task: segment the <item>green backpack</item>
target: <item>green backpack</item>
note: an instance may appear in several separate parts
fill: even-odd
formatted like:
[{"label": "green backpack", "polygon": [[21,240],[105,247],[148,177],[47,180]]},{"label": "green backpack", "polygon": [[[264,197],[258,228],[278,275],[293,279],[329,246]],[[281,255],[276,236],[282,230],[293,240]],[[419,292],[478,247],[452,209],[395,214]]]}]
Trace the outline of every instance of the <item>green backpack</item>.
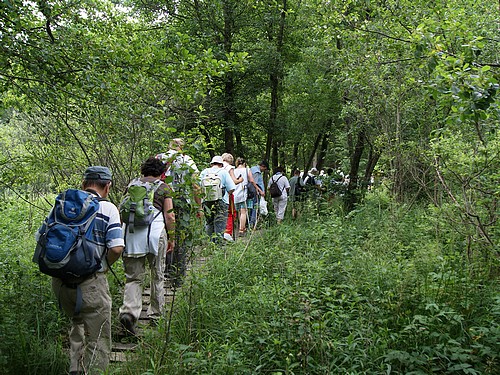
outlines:
[{"label": "green backpack", "polygon": [[153,182],[143,182],[138,178],[135,179],[128,185],[126,193],[119,206],[120,216],[122,221],[126,226],[130,233],[134,233],[135,227],[149,227],[149,226],[160,212],[154,208],[153,202],[155,193],[162,183],[161,179]]}]

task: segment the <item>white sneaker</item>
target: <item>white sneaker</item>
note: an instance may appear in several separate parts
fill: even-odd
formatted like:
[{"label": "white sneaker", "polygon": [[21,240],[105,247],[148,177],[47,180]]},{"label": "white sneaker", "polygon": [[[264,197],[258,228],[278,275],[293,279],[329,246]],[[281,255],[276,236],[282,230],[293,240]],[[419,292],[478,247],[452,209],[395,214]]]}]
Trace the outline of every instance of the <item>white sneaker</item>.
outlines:
[{"label": "white sneaker", "polygon": [[223,238],[228,241],[234,241],[232,236],[230,234],[226,233],[224,233]]}]

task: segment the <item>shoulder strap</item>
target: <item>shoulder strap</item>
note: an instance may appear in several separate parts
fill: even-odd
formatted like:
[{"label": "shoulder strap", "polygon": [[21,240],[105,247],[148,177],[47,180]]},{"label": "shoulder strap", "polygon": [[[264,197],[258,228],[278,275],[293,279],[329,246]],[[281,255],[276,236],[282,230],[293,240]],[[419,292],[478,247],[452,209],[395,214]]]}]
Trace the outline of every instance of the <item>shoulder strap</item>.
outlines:
[{"label": "shoulder strap", "polygon": [[108,199],[101,197],[94,189],[88,188],[89,189],[85,189],[85,191],[89,192],[97,196],[96,197],[96,198],[99,202],[104,201],[108,201]]}]

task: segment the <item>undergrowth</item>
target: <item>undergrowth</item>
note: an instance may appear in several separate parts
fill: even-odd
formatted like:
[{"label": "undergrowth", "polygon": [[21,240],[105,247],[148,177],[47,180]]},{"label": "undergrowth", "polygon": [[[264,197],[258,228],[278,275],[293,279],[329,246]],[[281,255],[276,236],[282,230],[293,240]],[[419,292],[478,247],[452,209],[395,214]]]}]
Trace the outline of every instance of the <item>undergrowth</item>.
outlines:
[{"label": "undergrowth", "polygon": [[[203,255],[209,258],[203,267],[191,273],[157,330],[147,330],[136,351],[127,363],[112,365],[108,372],[116,374],[434,374],[498,374],[500,346],[500,299],[497,279],[494,275],[499,265],[490,259],[472,262],[466,260],[463,240],[435,216],[433,209],[393,204],[385,195],[371,194],[363,205],[346,216],[341,210],[322,207],[304,210],[297,221],[288,220],[278,226],[267,220],[265,229],[248,236],[246,240],[218,248],[210,244],[204,246]],[[49,284],[49,278],[40,274],[31,260],[34,245],[33,234],[44,215],[31,209],[28,205],[10,203],[1,207],[0,234],[0,266],[2,286],[0,297],[0,365],[4,374],[64,374],[67,369],[67,319],[59,312]],[[122,290],[109,275],[113,299],[114,321],[122,298]],[[122,278],[122,271],[118,263],[114,268]]]},{"label": "undergrowth", "polygon": [[[467,263],[459,245],[460,239],[436,229],[436,221],[426,209],[390,204],[384,197],[373,194],[359,209],[346,217],[332,211],[302,215],[301,220],[269,228],[244,241],[220,249],[211,248],[209,264],[192,275],[175,304],[170,328],[170,336],[162,330],[145,341],[140,355],[119,370],[124,373],[227,374],[432,374],[496,374],[500,365],[500,300],[497,280]],[[499,264],[481,264],[482,269],[492,269]]]}]

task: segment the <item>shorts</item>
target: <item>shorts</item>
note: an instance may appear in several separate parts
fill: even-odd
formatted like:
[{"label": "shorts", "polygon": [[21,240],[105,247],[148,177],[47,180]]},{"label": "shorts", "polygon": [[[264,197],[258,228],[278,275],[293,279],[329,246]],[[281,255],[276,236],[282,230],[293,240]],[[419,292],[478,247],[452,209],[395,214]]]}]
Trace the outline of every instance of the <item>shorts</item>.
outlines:
[{"label": "shorts", "polygon": [[239,203],[235,203],[235,206],[236,210],[239,210],[243,208],[244,209],[248,208],[247,206],[247,202],[237,202]]},{"label": "shorts", "polygon": [[246,203],[248,209],[253,209],[255,205],[254,204],[254,200],[252,199],[248,199]]}]

